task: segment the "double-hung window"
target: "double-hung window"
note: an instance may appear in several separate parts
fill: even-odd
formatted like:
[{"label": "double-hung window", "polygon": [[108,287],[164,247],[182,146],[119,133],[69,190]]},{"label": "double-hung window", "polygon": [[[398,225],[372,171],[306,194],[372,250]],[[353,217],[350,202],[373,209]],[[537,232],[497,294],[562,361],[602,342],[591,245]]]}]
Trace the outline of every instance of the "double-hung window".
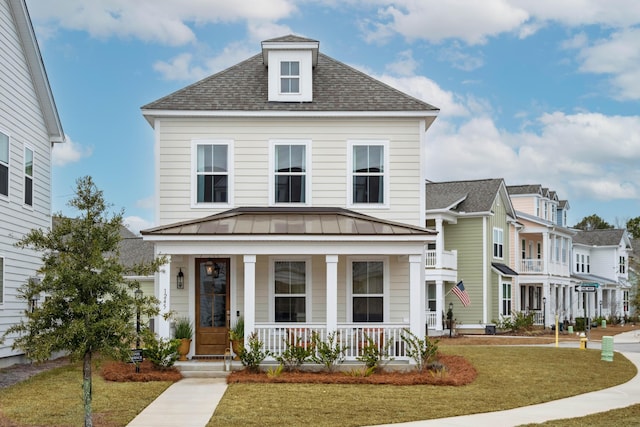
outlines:
[{"label": "double-hung window", "polygon": [[387,144],[383,143],[363,143],[360,142],[351,144],[351,163],[350,167],[351,181],[351,204],[382,204],[386,203],[387,167],[386,151]]},{"label": "double-hung window", "polygon": [[28,206],[33,206],[34,174],[34,152],[29,148],[25,146],[24,155],[24,204]]},{"label": "double-hung window", "polygon": [[9,184],[9,137],[6,135],[0,132],[0,196],[8,196]]},{"label": "double-hung window", "polygon": [[493,228],[493,258],[503,258],[503,230],[499,228]]},{"label": "double-hung window", "polygon": [[307,177],[309,173],[308,159],[309,157],[308,149],[309,145],[307,142],[300,143],[278,142],[273,142],[273,199],[275,204],[293,203],[308,204],[308,195],[309,185]]},{"label": "double-hung window", "polygon": [[300,93],[300,63],[297,61],[282,61],[280,64],[280,87],[281,93]]},{"label": "double-hung window", "polygon": [[282,260],[276,260],[273,264],[274,298],[275,316],[275,322],[306,322],[307,318],[307,292],[310,287],[307,282],[307,262],[303,260],[288,261]]},{"label": "double-hung window", "polygon": [[229,204],[231,178],[230,175],[231,143],[227,141],[193,141],[194,158],[195,188],[195,205],[210,204]]},{"label": "double-hung window", "polygon": [[351,265],[352,270],[351,274],[352,284],[352,312],[353,322],[383,322],[384,316],[384,261],[354,261]]},{"label": "double-hung window", "polygon": [[503,316],[507,316],[511,315],[511,305],[512,301],[511,290],[511,283],[502,283],[502,296],[501,313]]}]

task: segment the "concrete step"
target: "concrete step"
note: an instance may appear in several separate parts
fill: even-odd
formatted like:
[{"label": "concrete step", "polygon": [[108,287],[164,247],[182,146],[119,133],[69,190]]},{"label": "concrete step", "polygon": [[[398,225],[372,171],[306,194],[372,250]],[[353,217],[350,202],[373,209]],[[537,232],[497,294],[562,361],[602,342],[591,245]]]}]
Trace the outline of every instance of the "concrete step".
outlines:
[{"label": "concrete step", "polygon": [[[230,372],[225,370],[224,362],[220,361],[203,361],[189,360],[191,361],[179,362],[181,361],[176,362],[174,366],[179,370],[184,378],[225,378]],[[231,366],[235,370],[239,369],[241,366],[240,362],[234,361]]]}]

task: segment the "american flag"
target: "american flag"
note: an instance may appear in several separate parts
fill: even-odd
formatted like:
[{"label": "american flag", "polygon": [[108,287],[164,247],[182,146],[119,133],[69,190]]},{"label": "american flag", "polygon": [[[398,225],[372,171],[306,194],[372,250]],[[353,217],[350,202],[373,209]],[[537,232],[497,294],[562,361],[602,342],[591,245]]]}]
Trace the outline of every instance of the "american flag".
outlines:
[{"label": "american flag", "polygon": [[470,305],[471,304],[469,296],[464,287],[462,280],[456,284],[452,289],[452,292],[458,297],[461,302],[465,307]]}]

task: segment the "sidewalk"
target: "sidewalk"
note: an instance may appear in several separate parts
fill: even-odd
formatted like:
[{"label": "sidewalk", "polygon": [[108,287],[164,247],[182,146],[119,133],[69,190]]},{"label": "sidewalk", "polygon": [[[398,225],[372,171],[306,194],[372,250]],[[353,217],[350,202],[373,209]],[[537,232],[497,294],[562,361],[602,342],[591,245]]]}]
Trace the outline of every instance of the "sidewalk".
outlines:
[{"label": "sidewalk", "polygon": [[[640,403],[640,373],[627,383],[606,389],[555,401],[503,411],[386,425],[390,427],[426,427],[437,426],[441,427],[492,426],[508,427],[531,423],[540,423],[550,420],[568,418],[574,418]],[[189,378],[173,384],[135,418],[127,427],[205,427],[227,388],[226,379]],[[640,331],[631,331],[614,336],[614,350],[616,344],[640,343]],[[626,352],[622,354],[635,364],[640,372],[640,353]],[[600,342],[591,341],[588,348],[599,348]],[[578,343],[565,343],[564,345],[578,346]]]}]

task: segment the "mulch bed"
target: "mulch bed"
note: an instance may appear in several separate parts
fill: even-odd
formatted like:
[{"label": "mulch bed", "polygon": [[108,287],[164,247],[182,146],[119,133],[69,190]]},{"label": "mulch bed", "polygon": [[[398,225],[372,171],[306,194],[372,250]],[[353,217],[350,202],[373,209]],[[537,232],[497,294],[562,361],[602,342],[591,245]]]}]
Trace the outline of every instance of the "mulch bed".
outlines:
[{"label": "mulch bed", "polygon": [[232,372],[227,378],[227,383],[299,383],[322,384],[377,384],[400,385],[438,385],[461,386],[473,382],[477,376],[477,371],[464,357],[453,355],[439,355],[438,361],[446,367],[446,373],[442,373],[429,371],[421,373],[415,371],[401,372],[381,371],[365,377],[352,375],[348,372],[307,372],[303,371],[283,372],[276,376],[270,376],[265,373],[253,373],[246,370]]},{"label": "mulch bed", "polygon": [[103,365],[101,369],[101,374],[104,379],[108,381],[121,382],[138,382],[161,381],[170,381],[174,382],[183,378],[177,368],[173,367],[162,370],[156,369],[150,361],[144,361],[140,363],[140,373],[135,373],[135,365],[131,363],[115,362],[108,362]]}]

